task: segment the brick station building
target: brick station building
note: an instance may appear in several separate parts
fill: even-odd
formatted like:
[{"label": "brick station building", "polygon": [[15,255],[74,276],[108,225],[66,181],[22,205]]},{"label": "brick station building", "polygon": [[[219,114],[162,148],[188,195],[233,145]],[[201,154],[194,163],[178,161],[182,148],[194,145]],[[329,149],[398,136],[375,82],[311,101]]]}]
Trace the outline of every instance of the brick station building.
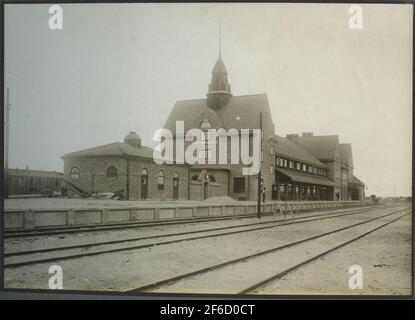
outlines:
[{"label": "brick station building", "polygon": [[[240,133],[240,129],[259,129],[262,122],[261,155],[262,162],[261,177],[261,189],[266,201],[277,200],[364,200],[364,184],[353,175],[353,162],[351,145],[340,143],[338,136],[315,136],[311,133],[293,134],[282,137],[275,134],[275,128],[266,94],[233,96],[225,65],[220,55],[214,66],[206,98],[177,101],[163,127],[173,132],[172,143],[176,152],[176,125],[178,121],[183,122],[185,132],[190,129],[198,128],[207,133],[209,129],[236,129]],[[178,199],[201,200],[216,196],[229,196],[237,200],[256,200],[258,195],[258,175],[242,175],[243,164],[205,164],[185,165],[169,164],[157,165],[152,158],[153,150],[147,147],[141,146],[141,139],[132,131],[122,142],[118,142],[68,154],[63,157],[65,181],[69,184],[91,193],[96,192],[122,191],[126,199],[155,199],[159,200]],[[213,157],[212,146],[206,142],[198,157],[206,162]],[[228,159],[230,159],[231,144],[228,137]],[[185,148],[192,142],[184,142]],[[252,149],[252,135],[249,141]],[[219,157],[218,148],[215,157]]]},{"label": "brick station building", "polygon": [[[260,129],[260,114],[262,114],[262,169],[261,173],[262,189],[267,200],[364,200],[364,184],[353,175],[353,162],[350,144],[340,144],[338,136],[315,136],[311,133],[305,133],[301,136],[297,134],[293,134],[282,137],[275,134],[275,129],[266,93],[240,96],[234,96],[227,78],[228,74],[224,63],[220,55],[212,71],[211,82],[208,87],[207,97],[202,99],[178,101],[173,108],[164,126],[173,132],[177,121],[183,121],[185,129],[198,128],[205,131],[211,128],[228,130],[234,128],[238,130],[243,129]],[[202,199],[219,195],[227,195],[237,200],[257,200],[258,176],[242,176],[242,165],[227,164],[229,165],[195,165],[191,167],[191,199]],[[208,144],[206,144],[206,151],[200,156],[209,158],[212,153]]]}]

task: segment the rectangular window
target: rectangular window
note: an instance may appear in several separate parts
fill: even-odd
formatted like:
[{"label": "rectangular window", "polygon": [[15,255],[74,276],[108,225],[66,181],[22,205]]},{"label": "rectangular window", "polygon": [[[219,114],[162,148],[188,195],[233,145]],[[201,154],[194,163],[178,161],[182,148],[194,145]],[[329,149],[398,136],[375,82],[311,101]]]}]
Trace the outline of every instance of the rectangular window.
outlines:
[{"label": "rectangular window", "polygon": [[294,168],[294,162],[290,160],[289,163],[289,168],[292,169]]},{"label": "rectangular window", "polygon": [[299,172],[301,170],[301,166],[299,162],[297,162],[296,164],[296,168]]},{"label": "rectangular window", "polygon": [[198,158],[201,159],[211,159],[213,155],[212,152],[212,150],[208,149],[206,150],[199,150],[198,154]]},{"label": "rectangular window", "polygon": [[311,173],[313,172],[313,167],[311,166],[308,167],[308,172]]},{"label": "rectangular window", "polygon": [[288,166],[288,162],[287,159],[284,159],[284,167],[287,167]]},{"label": "rectangular window", "polygon": [[270,174],[274,174],[274,165],[271,164],[270,167]]},{"label": "rectangular window", "polygon": [[306,170],[307,166],[304,164],[302,166],[303,168],[303,172],[306,172],[307,168]]},{"label": "rectangular window", "polygon": [[276,166],[279,166],[280,165],[279,161],[280,163],[280,158],[278,157],[276,157]]},{"label": "rectangular window", "polygon": [[198,153],[198,158],[201,159],[205,159],[205,150],[199,150]]},{"label": "rectangular window", "polygon": [[314,172],[312,173],[317,174],[317,168],[315,166],[313,170]]},{"label": "rectangular window", "polygon": [[244,193],[245,191],[245,178],[243,177],[234,177],[233,182],[233,189],[234,193]]},{"label": "rectangular window", "polygon": [[270,153],[271,155],[274,154],[274,145],[271,145],[270,148]]}]

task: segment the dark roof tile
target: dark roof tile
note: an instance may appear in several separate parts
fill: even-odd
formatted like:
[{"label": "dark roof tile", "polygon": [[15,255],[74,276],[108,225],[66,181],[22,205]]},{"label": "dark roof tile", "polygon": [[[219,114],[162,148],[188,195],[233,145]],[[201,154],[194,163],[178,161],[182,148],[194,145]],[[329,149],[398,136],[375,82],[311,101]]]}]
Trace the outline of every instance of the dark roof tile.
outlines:
[{"label": "dark roof tile", "polygon": [[153,159],[153,149],[143,146],[139,148],[134,147],[128,144],[119,142],[115,142],[108,144],[99,146],[78,151],[66,154],[64,157],[82,157],[105,156],[132,156],[145,158],[149,158]]},{"label": "dark roof tile", "polygon": [[294,143],[290,139],[276,135],[275,136],[275,140],[278,142],[275,146],[275,152],[286,156],[293,159],[310,163],[322,167],[326,167],[326,165],[321,162],[312,154],[308,151],[301,145]]}]

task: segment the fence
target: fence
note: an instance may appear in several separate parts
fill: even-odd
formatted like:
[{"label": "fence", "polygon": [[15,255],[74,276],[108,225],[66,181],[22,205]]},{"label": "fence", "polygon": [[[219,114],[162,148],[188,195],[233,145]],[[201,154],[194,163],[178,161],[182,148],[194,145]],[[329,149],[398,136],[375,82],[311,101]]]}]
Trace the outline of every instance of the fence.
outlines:
[{"label": "fence", "polygon": [[[4,215],[5,229],[9,230],[62,227],[93,225],[101,225],[119,223],[131,223],[143,221],[147,221],[179,219],[195,219],[211,217],[218,217],[252,215],[257,214],[257,205],[253,202],[229,205],[205,204],[186,206],[173,206],[175,204],[156,207],[116,208],[58,209],[20,210],[5,210]],[[272,213],[277,204],[280,210],[288,212],[292,211],[297,212],[351,207],[366,206],[374,203],[369,201],[318,201],[300,202],[291,201],[287,202],[275,202],[262,204],[261,212],[266,213]]]}]

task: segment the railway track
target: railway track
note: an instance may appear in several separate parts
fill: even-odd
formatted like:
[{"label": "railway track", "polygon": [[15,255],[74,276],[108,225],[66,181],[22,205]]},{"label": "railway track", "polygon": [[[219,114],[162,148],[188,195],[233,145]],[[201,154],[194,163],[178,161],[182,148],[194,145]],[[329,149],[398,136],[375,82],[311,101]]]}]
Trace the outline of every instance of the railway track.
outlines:
[{"label": "railway track", "polygon": [[[341,217],[354,214],[359,214],[374,211],[380,207],[368,208],[363,209],[321,214],[307,217],[299,217],[283,220],[277,220],[235,225],[233,226],[214,228],[167,234],[108,241],[60,247],[47,248],[25,251],[7,252],[4,254],[5,260],[4,267],[16,267],[41,263],[74,259],[84,257],[97,255],[145,248],[176,243],[176,242],[196,240],[206,238],[217,237],[278,227],[288,225],[307,222]],[[137,242],[135,245],[118,247],[112,247],[115,245],[124,244]],[[37,255],[47,254],[52,252],[52,256],[37,257]],[[192,235],[189,237],[183,237],[181,236]],[[160,239],[154,243],[154,239]],[[146,243],[147,240],[153,240]],[[96,249],[91,252],[90,249]],[[17,258],[22,256],[22,259]]]},{"label": "railway track", "polygon": [[[229,293],[238,294],[248,294],[256,292],[257,290],[271,282],[279,279],[289,273],[345,246],[362,238],[367,235],[376,231],[402,218],[410,213],[411,208],[404,208],[354,224],[339,228],[317,235],[298,240],[290,243],[224,262],[160,281],[127,290],[127,292],[171,292],[184,293],[182,290],[174,291],[174,288],[186,288],[186,281],[188,286],[203,281],[204,276],[211,280],[224,279],[232,284],[237,284],[239,279],[243,281],[239,288]],[[318,240],[355,229],[392,216],[392,219],[375,227],[349,239],[311,256],[303,260],[288,266],[279,271],[257,281],[247,286],[244,277],[235,278],[235,267],[241,267],[246,270],[256,270],[256,274],[262,277],[261,268],[267,265],[265,261],[271,262],[282,261],[281,259],[275,259],[276,255],[280,254],[285,250],[289,250],[294,248],[301,249],[301,245],[306,245],[313,241]],[[227,278],[223,272],[218,278],[218,273],[225,271],[229,273]],[[217,281],[213,281],[207,282],[205,277],[205,283],[220,283]],[[260,264],[257,259],[265,259]],[[264,271],[264,276],[268,273]],[[217,293],[226,293],[224,292],[214,292]],[[285,254],[290,256],[289,252]]]}]

